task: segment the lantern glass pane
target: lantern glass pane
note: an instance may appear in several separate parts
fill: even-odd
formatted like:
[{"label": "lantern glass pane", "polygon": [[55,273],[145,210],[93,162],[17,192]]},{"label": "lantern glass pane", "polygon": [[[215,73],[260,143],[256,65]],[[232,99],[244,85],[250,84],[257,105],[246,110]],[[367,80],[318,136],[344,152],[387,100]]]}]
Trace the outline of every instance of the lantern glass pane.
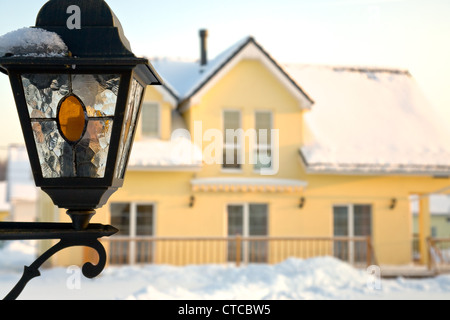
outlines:
[{"label": "lantern glass pane", "polygon": [[24,91],[29,113],[31,118],[56,118],[58,105],[62,98],[69,94],[69,75],[59,74],[26,74],[22,76],[22,80]]},{"label": "lantern glass pane", "polygon": [[117,100],[118,89],[120,82],[120,75],[33,75],[22,75],[23,85],[40,164],[42,170],[43,178],[70,178],[74,177],[89,178],[104,178],[109,150]]},{"label": "lantern glass pane", "polygon": [[60,134],[56,121],[44,121],[40,122],[36,121],[32,123],[35,140],[43,176],[45,178],[50,178],[73,177],[74,173],[71,147]]},{"label": "lantern glass pane", "polygon": [[77,175],[79,177],[104,177],[105,173],[108,154],[111,137],[113,122],[112,120],[91,120],[89,123],[85,134],[75,148]]},{"label": "lantern glass pane", "polygon": [[130,90],[129,94],[127,107],[125,113],[124,122],[122,130],[121,141],[120,141],[118,158],[116,166],[116,178],[123,179],[125,172],[127,161],[131,147],[138,115],[141,104],[141,101],[144,90],[144,87],[135,79],[133,79]]},{"label": "lantern glass pane", "polygon": [[81,99],[86,107],[87,113],[89,117],[95,117],[114,116],[120,80],[120,76],[116,75],[90,75],[80,74],[72,76],[72,85],[73,93]]}]

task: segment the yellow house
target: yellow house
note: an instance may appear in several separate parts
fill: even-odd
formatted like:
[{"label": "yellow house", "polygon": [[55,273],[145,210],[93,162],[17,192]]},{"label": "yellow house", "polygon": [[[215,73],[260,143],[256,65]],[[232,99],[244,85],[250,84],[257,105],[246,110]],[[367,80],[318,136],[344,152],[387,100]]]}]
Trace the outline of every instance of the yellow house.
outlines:
[{"label": "yellow house", "polygon": [[[328,254],[353,262],[366,261],[369,254],[377,264],[406,264],[412,262],[412,219],[409,196],[420,196],[420,237],[423,251],[429,232],[428,195],[450,186],[450,150],[447,145],[447,133],[410,74],[403,70],[373,68],[296,65],[285,65],[278,62],[252,37],[246,37],[212,60],[207,60],[206,47],[202,45],[202,59],[196,62],[155,58],[151,63],[166,82],[164,86],[147,88],[135,142],[123,188],[114,194],[107,205],[98,210],[93,222],[111,224],[122,230],[109,243],[109,257],[113,263],[126,262],[135,263],[146,262],[184,264],[234,261],[240,252],[240,261],[276,263],[291,256],[307,257]],[[61,253],[57,264],[79,263],[84,249],[73,249],[70,254]],[[179,251],[173,251],[174,243],[180,240]],[[54,213],[44,201],[45,212]],[[201,32],[203,45],[207,34]],[[61,220],[68,219],[61,210]],[[189,261],[188,254],[198,257]]]}]

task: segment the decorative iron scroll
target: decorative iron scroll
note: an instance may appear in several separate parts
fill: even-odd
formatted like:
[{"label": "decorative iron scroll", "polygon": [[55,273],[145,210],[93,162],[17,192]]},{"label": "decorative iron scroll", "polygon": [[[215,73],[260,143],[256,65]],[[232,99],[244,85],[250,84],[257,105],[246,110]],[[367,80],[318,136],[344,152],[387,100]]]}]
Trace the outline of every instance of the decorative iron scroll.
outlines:
[{"label": "decorative iron scroll", "polygon": [[34,263],[29,266],[25,266],[22,277],[16,285],[3,300],[15,300],[22,292],[29,281],[41,275],[39,269],[47,260],[60,251],[70,247],[88,247],[93,249],[97,252],[99,259],[98,263],[95,265],[90,262],[86,262],[81,269],[84,276],[90,279],[97,277],[104,269],[107,259],[107,254],[102,244],[98,239],[102,237],[107,237],[114,234],[118,231],[115,227],[93,224],[89,225],[87,229],[83,230],[74,230],[71,224],[32,223],[9,223],[0,223],[0,240],[27,240],[34,239],[38,240],[47,239],[60,239],[60,241],[36,259]]}]

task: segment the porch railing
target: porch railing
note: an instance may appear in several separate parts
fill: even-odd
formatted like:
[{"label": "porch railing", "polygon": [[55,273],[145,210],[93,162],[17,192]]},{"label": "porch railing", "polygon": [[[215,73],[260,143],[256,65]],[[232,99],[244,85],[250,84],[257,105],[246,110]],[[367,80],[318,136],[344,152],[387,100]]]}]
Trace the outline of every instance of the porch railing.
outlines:
[{"label": "porch railing", "polygon": [[160,237],[138,238],[114,237],[104,241],[109,249],[109,261],[111,265],[135,264],[167,264],[179,266],[197,264],[224,264],[231,263],[237,266],[250,263],[265,263],[274,264],[279,263],[289,258],[299,258],[304,259],[322,256],[333,256],[356,266],[367,266],[376,264],[375,257],[370,237],[243,237],[239,236],[229,237]]},{"label": "porch railing", "polygon": [[450,273],[450,238],[430,238],[426,241],[428,242],[429,254],[430,257],[429,262],[430,263],[429,268],[433,270],[439,274],[446,273]]}]

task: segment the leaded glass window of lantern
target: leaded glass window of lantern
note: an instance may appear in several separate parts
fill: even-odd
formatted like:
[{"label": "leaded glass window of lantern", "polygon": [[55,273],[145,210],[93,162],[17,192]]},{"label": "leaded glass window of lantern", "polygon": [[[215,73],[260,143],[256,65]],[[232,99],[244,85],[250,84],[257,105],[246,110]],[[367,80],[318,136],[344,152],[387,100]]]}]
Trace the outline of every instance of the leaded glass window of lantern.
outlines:
[{"label": "leaded glass window of lantern", "polygon": [[124,122],[122,130],[121,139],[119,147],[119,154],[116,166],[116,172],[117,178],[122,179],[124,176],[128,158],[132,143],[132,140],[134,135],[137,117],[140,109],[142,96],[144,91],[144,87],[135,79],[133,79],[129,93],[128,102],[125,113]]},{"label": "leaded glass window of lantern", "polygon": [[72,177],[95,178],[101,178],[105,177],[106,162],[108,155],[120,81],[120,75],[108,74],[79,74],[75,75],[67,74],[23,74],[22,81],[26,100],[42,172],[43,178],[68,178]]}]

